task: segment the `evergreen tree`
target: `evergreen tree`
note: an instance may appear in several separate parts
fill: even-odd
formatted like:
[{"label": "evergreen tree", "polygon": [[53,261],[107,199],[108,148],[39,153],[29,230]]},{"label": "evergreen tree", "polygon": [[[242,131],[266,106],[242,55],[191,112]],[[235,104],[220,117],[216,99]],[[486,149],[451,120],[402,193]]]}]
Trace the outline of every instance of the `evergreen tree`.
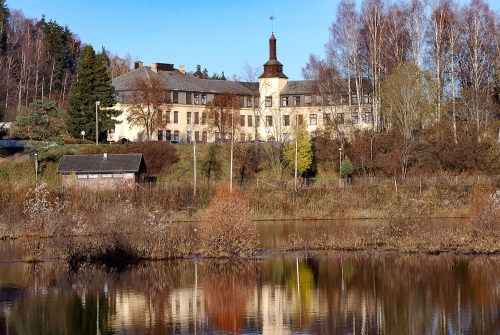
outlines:
[{"label": "evergreen tree", "polygon": [[20,113],[17,116],[10,131],[11,137],[34,140],[60,140],[65,133],[65,123],[66,111],[57,109],[57,102],[49,100],[35,100],[27,107],[22,105]]},{"label": "evergreen tree", "polygon": [[116,104],[114,87],[111,84],[111,77],[109,71],[109,59],[103,51],[97,55],[91,45],[82,48],[77,67],[77,77],[75,82],[72,87],[69,99],[70,107],[68,112],[69,116],[67,127],[68,131],[73,137],[78,138],[82,130],[87,134],[89,138],[95,140],[96,126],[96,102],[99,101],[98,112],[99,143],[106,139],[107,130],[112,129],[115,124],[119,122],[111,118],[118,116],[122,112],[111,109],[114,104]]},{"label": "evergreen tree", "polygon": [[71,75],[73,75],[76,69],[79,50],[79,42],[75,40],[74,36],[67,26],[63,27],[51,20],[46,23],[44,15],[42,18],[38,23],[39,27],[41,25],[45,35],[45,41],[50,57],[49,65],[50,69],[49,85],[50,94],[57,92],[63,91],[64,79],[65,70]]},{"label": "evergreen tree", "polygon": [[7,46],[6,43],[7,37],[7,33],[8,19],[10,15],[10,12],[6,4],[6,0],[0,0],[0,51],[5,51]]}]

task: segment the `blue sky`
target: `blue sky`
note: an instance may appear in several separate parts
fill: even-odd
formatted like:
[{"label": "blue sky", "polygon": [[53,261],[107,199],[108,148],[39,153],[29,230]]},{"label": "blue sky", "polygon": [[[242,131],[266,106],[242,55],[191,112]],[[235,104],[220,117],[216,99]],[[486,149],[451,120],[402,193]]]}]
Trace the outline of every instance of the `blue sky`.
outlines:
[{"label": "blue sky", "polygon": [[[268,41],[273,29],[277,40],[277,51],[278,59],[284,66],[284,73],[292,80],[302,79],[300,70],[306,63],[310,53],[323,54],[324,45],[328,40],[328,29],[335,17],[335,10],[340,0],[316,0],[312,2],[289,0],[264,1],[260,0],[249,1],[203,0],[184,1],[150,0],[137,1],[127,0],[6,0],[7,6],[11,9],[21,9],[26,17],[39,19],[44,13],[47,20],[54,20],[61,25],[66,25],[86,43],[99,50],[103,47],[123,57],[128,51],[134,60],[138,59],[149,65],[153,62],[173,63],[176,68],[180,65],[185,65],[187,71],[194,71],[198,63],[211,74],[224,72],[227,78],[234,74],[241,75],[245,62],[260,69],[269,58]],[[269,20],[271,15],[275,17],[274,21]]]},{"label": "blue sky", "polygon": [[[47,20],[53,19],[60,25],[67,25],[84,43],[91,44],[97,51],[103,47],[123,57],[128,51],[134,60],[140,60],[149,65],[154,62],[173,63],[176,68],[184,64],[187,71],[194,71],[198,63],[211,74],[224,72],[229,79],[233,74],[241,76],[245,62],[260,70],[269,57],[268,40],[273,30],[277,40],[277,58],[284,66],[284,73],[292,80],[302,79],[301,72],[311,53],[323,56],[325,44],[329,37],[328,29],[335,18],[336,9],[340,0],[318,0],[310,1],[282,0],[266,1],[210,0],[175,1],[161,0],[85,0],[6,0],[7,6],[11,9],[21,9],[26,17],[40,19],[45,13]],[[496,10],[500,9],[499,0],[490,0],[490,6]],[[274,21],[269,20],[271,15],[275,17]]]}]

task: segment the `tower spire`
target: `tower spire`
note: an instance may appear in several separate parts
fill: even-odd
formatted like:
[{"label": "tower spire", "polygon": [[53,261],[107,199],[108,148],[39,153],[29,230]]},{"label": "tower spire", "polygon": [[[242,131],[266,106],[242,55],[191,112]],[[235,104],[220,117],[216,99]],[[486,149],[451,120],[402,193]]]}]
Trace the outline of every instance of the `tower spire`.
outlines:
[{"label": "tower spire", "polygon": [[[258,78],[274,78],[276,77],[289,79],[283,72],[283,66],[277,59],[277,46],[276,39],[273,32],[269,40],[269,59],[264,65],[264,73]],[[273,16],[270,18],[274,18]]]}]

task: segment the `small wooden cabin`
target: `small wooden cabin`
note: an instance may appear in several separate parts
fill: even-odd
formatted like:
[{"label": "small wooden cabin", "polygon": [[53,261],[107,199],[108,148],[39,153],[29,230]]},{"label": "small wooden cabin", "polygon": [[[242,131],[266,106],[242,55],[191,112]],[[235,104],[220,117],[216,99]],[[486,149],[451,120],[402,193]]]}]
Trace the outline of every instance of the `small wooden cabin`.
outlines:
[{"label": "small wooden cabin", "polygon": [[112,189],[121,188],[134,189],[139,181],[141,174],[147,172],[142,153],[132,154],[105,154],[81,155],[63,155],[60,159],[57,171],[62,177],[62,185],[66,187],[82,187],[96,189]]}]

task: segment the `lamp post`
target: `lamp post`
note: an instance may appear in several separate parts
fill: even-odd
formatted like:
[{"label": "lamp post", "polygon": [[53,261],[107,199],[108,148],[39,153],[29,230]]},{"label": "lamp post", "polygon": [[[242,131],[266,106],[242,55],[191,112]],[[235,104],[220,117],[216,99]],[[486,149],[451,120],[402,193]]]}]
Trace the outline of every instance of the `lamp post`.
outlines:
[{"label": "lamp post", "polygon": [[297,191],[297,178],[298,160],[298,136],[295,140],[295,177],[295,194]]},{"label": "lamp post", "polygon": [[96,146],[98,146],[98,106],[100,105],[100,101],[96,101]]},{"label": "lamp post", "polygon": [[342,148],[343,147],[339,148],[339,187],[341,187],[342,181],[341,177],[342,171]]},{"label": "lamp post", "polygon": [[233,106],[231,109],[231,117],[232,115],[231,122],[231,143],[230,162],[230,193],[232,193],[233,175],[233,153],[234,133],[234,115]]},{"label": "lamp post", "polygon": [[38,166],[38,153],[35,152],[34,156],[35,158],[35,170],[36,180],[37,182]]},{"label": "lamp post", "polygon": [[84,141],[85,131],[82,130],[81,132],[82,138],[83,142]]}]

